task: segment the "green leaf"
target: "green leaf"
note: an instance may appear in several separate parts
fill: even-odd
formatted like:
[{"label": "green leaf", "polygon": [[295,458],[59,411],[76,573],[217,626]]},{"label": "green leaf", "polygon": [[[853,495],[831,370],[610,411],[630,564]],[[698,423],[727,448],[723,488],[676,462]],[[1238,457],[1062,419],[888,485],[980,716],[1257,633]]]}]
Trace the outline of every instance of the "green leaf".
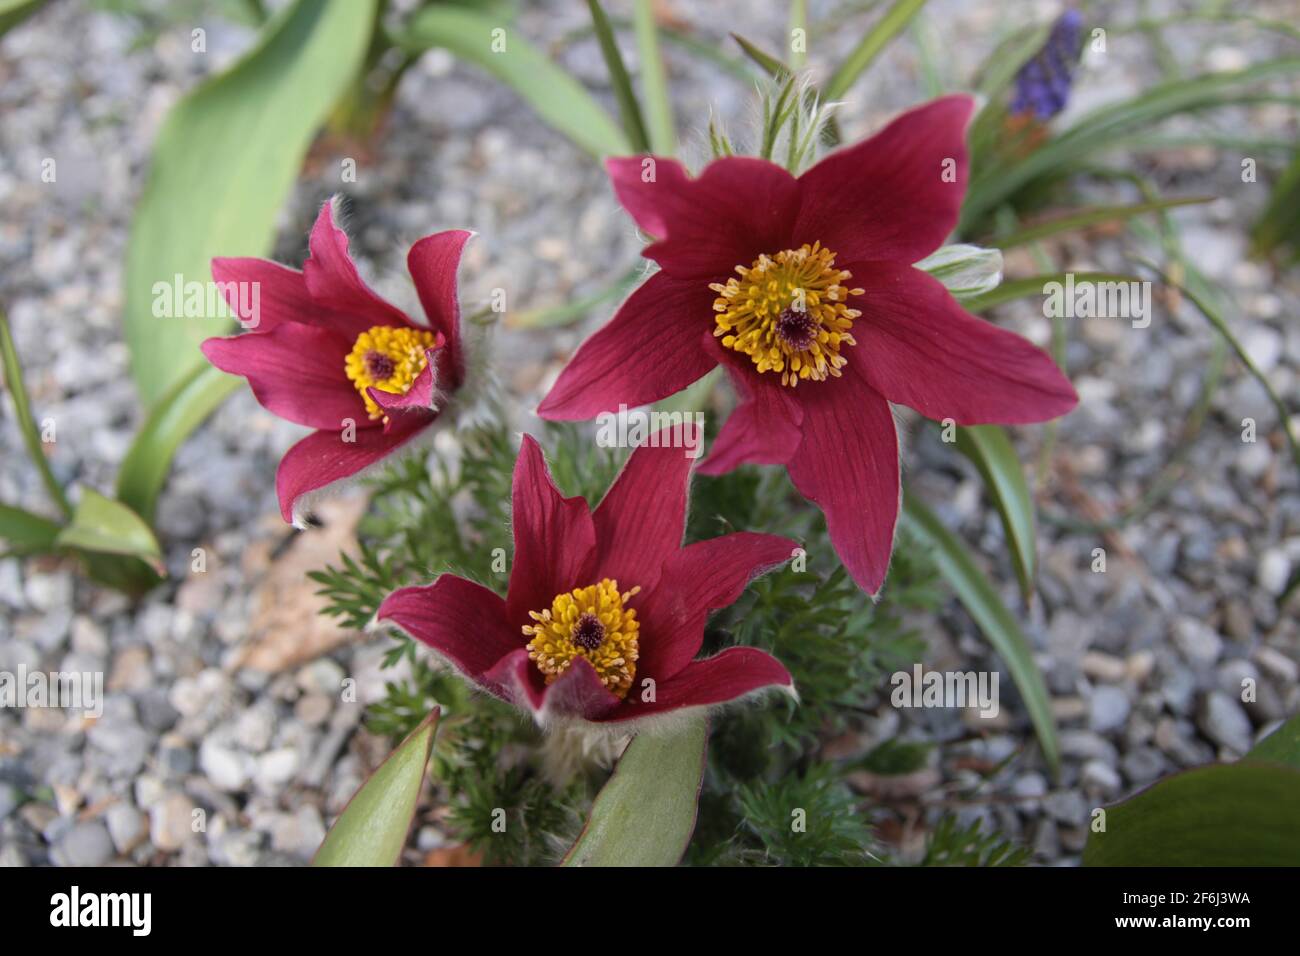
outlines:
[{"label": "green leaf", "polygon": [[[789,62],[792,70],[799,70],[805,67],[807,58],[806,47],[808,32],[808,21],[807,0],[791,0],[788,22],[787,39],[790,45],[790,53]],[[793,42],[796,30],[801,31],[804,42],[797,49]]]},{"label": "green leaf", "polygon": [[1000,514],[1023,596],[1027,602],[1032,599],[1035,576],[1036,539],[1035,535],[1034,504],[1021,464],[1006,430],[996,425],[980,425],[957,428],[957,448],[975,464]]},{"label": "green leaf", "polygon": [[694,829],[704,768],[708,728],[706,716],[694,716],[671,736],[652,736],[642,733],[633,738],[617,764],[616,769],[595,799],[588,821],[579,837],[562,862],[566,866],[674,866],[680,861]]},{"label": "green leaf", "polygon": [[197,345],[206,337],[225,333],[230,324],[227,311],[218,307],[197,317],[155,318],[155,284],[200,282],[207,290],[213,256],[264,256],[272,245],[277,215],[296,179],[311,141],[335,101],[354,77],[369,40],[375,1],[295,0],[265,28],[256,47],[230,69],[208,81],[180,101],[167,118],[154,149],[152,168],[133,221],[126,262],[125,321],[134,377],[147,405],[152,406],[202,361]]},{"label": "green leaf", "polygon": [[1208,766],[1169,776],[1131,798],[1105,810],[1106,832],[1091,832],[1082,858],[1086,866],[1294,866],[1300,863],[1300,769],[1245,760],[1233,764]]},{"label": "green leaf", "polygon": [[503,52],[493,52],[493,31],[500,29],[500,18],[473,10],[445,5],[427,7],[415,16],[406,31],[395,39],[407,52],[418,53],[433,47],[445,48],[458,57],[486,70],[528,102],[543,120],[570,138],[579,146],[597,157],[629,154],[632,149],[624,133],[586,89],[515,32],[503,35],[506,46]]},{"label": "green leaf", "polygon": [[1267,207],[1252,229],[1252,253],[1256,255],[1270,255],[1280,249],[1284,250],[1283,261],[1288,262],[1300,258],[1300,153],[1299,151],[1273,187]]},{"label": "green leaf", "polygon": [[650,145],[639,103],[610,22],[598,0],[587,0],[598,42],[604,57],[625,133],[635,153],[645,153],[650,151]]},{"label": "green leaf", "polygon": [[1139,258],[1138,260],[1156,272],[1164,284],[1176,289],[1190,301],[1232,349],[1249,373],[1259,382],[1277,411],[1280,425],[1291,451],[1294,463],[1300,470],[1300,442],[1292,425],[1289,409],[1268,378],[1259,368],[1229,327],[1221,312],[1211,301],[1206,288],[1192,289],[1193,282],[1178,283],[1153,263]]},{"label": "green leaf", "polygon": [[945,245],[913,266],[925,272],[942,282],[954,297],[963,300],[987,294],[997,287],[1002,277],[1003,258],[1000,251],[967,244]]},{"label": "green leaf", "polygon": [[53,550],[61,527],[56,522],[16,507],[0,504],[0,540],[8,544],[3,556],[45,553]]},{"label": "green leaf", "polygon": [[736,33],[731,34],[746,55],[770,76],[776,79],[782,79],[790,74],[789,68],[778,58],[764,51],[755,44]]},{"label": "green leaf", "polygon": [[0,0],[0,36],[35,12],[38,8],[44,4],[45,0]]},{"label": "green leaf", "polygon": [[1037,223],[1009,235],[997,237],[988,240],[991,245],[999,249],[1006,249],[1031,243],[1056,234],[1100,224],[1127,220],[1139,215],[1181,206],[1211,202],[1217,197],[1206,196],[1177,198],[1117,206],[1095,207],[1076,211],[1067,215]]},{"label": "green leaf", "polygon": [[849,56],[835,71],[825,86],[824,98],[829,101],[839,100],[885,48],[908,24],[924,5],[927,0],[897,0],[878,22],[869,30]]},{"label": "green leaf", "polygon": [[[968,188],[958,229],[962,235],[1039,175],[1061,175],[1100,150],[1121,144],[1129,134],[1149,134],[1152,125],[1172,116],[1190,111],[1228,106],[1258,98],[1246,88],[1271,78],[1300,72],[1300,57],[1291,56],[1265,60],[1242,70],[1211,73],[1158,85],[1128,100],[1099,107],[1080,118],[1075,124],[1023,157],[1009,163],[983,162]],[[973,146],[979,142],[976,128],[971,134]]]},{"label": "green leaf", "polygon": [[243,384],[240,378],[228,375],[208,365],[202,365],[177,383],[149,414],[127,453],[118,474],[116,497],[147,521],[152,522],[157,499],[169,472],[174,455],[185,438],[196,428],[234,391]]},{"label": "green leaf", "polygon": [[16,420],[31,459],[36,466],[49,495],[65,516],[71,516],[72,509],[63,489],[54,476],[43,450],[43,446],[31,409],[30,400],[23,377],[20,363],[6,315],[0,310],[0,366],[3,370],[5,383],[14,404]]},{"label": "green leaf", "polygon": [[612,284],[585,297],[551,307],[508,314],[507,323],[512,328],[542,328],[563,326],[584,317],[601,303],[625,296],[643,273],[643,265],[638,263]]},{"label": "green leaf", "polygon": [[[1003,282],[991,291],[962,300],[962,305],[968,311],[978,313],[1010,301],[1035,295],[1045,295],[1044,287],[1049,283],[1066,283],[1067,273],[1044,274]],[[1075,283],[1086,282],[1141,282],[1140,278],[1134,275],[1099,272],[1073,272]]]},{"label": "green leaf", "polygon": [[1243,759],[1265,761],[1283,764],[1300,770],[1300,713],[1293,716],[1280,727],[1252,748]]},{"label": "green leaf", "polygon": [[1001,600],[989,580],[978,567],[965,544],[945,528],[933,513],[912,496],[905,494],[903,517],[907,527],[922,541],[932,548],[934,562],[972,618],[1004,661],[1024,701],[1047,761],[1055,774],[1059,766],[1059,748],[1056,729],[1045,684],[1033,658],[1032,649],[1014,617]]},{"label": "green leaf", "polygon": [[111,554],[137,558],[145,563],[159,575],[165,574],[159,545],[149,525],[128,507],[89,488],[84,488],[70,523],[61,530],[56,540],[56,545],[95,554]]},{"label": "green leaf", "polygon": [[660,44],[658,27],[655,20],[653,0],[635,0],[634,21],[640,65],[640,74],[650,145],[655,153],[671,156],[676,150],[676,134],[672,103]]},{"label": "green leaf", "polygon": [[312,862],[312,866],[387,867],[397,864],[409,832],[429,759],[441,709],[436,707],[385,760],[353,796],[326,836]]}]

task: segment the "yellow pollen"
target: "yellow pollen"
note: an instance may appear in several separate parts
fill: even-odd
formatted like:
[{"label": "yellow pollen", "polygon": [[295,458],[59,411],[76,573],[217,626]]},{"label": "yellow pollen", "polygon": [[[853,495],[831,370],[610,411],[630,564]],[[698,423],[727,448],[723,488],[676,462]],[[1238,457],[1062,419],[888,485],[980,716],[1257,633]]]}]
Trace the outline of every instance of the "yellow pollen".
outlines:
[{"label": "yellow pollen", "polygon": [[819,381],[840,376],[847,359],[839,353],[842,346],[857,344],[849,329],[862,312],[846,306],[848,296],[865,294],[863,289],[846,287],[852,273],[834,268],[835,253],[816,243],[770,255],[762,254],[748,267],[736,266],[738,276],[708,287],[719,294],[713,305],[716,321],[715,336],[721,338],[724,347],[749,355],[759,372],[780,372],[782,384],[794,387],[803,379]]},{"label": "yellow pollen", "polygon": [[359,336],[345,362],[346,375],[361,395],[370,418],[374,421],[385,417],[383,411],[367,392],[370,387],[397,394],[404,394],[409,391],[415,380],[427,365],[425,351],[438,345],[435,332],[411,328],[380,325],[371,328]]},{"label": "yellow pollen", "polygon": [[566,671],[576,657],[583,657],[590,663],[606,688],[617,697],[624,698],[632,684],[638,658],[638,623],[635,609],[627,608],[626,603],[641,590],[639,586],[620,594],[617,581],[606,578],[596,584],[557,595],[549,609],[528,614],[537,623],[521,627],[523,634],[532,637],[528,644],[529,656],[545,676],[546,684],[550,684]]}]

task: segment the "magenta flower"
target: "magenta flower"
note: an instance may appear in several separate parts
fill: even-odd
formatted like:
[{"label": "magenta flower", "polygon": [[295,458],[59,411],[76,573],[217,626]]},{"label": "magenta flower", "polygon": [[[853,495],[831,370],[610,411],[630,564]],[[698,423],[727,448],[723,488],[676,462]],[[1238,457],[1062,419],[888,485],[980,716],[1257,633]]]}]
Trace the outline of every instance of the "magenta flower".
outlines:
[{"label": "magenta flower", "polygon": [[212,364],[225,372],[246,377],[259,404],[284,419],[317,429],[287,451],[277,470],[276,485],[283,518],[299,525],[306,497],[361,473],[429,431],[449,395],[464,383],[465,367],[457,293],[457,268],[469,231],[451,230],[421,238],[410,249],[407,264],[429,324],[420,325],[365,285],[349,255],[347,235],[334,224],[332,203],[325,203],[311,233],[308,258],[300,272],[267,260],[252,258],[214,258],[212,273],[235,308],[238,284],[258,283],[261,315],[241,318],[255,331],[204,341],[201,349]]},{"label": "magenta flower", "polygon": [[788,539],[765,534],[736,533],[682,547],[690,463],[682,448],[639,446],[594,512],[582,497],[563,498],[551,478],[537,442],[525,435],[514,473],[512,502],[514,553],[506,599],[481,585],[447,573],[428,586],[400,588],[383,602],[376,615],[429,646],[475,685],[531,713],[542,725],[576,720],[630,729],[633,722],[679,710],[721,704],[770,686],[793,691],[790,675],[778,661],[756,648],[736,647],[697,661],[709,612],[734,603],[752,577],[789,559],[797,545]]},{"label": "magenta flower", "polygon": [[719,364],[724,365],[740,399],[700,471],[718,475],[745,463],[784,464],[799,491],[824,511],[833,545],[853,579],[869,593],[878,591],[886,575],[900,502],[898,439],[889,402],[910,406],[929,418],[965,424],[1037,422],[1064,415],[1078,402],[1073,388],[1043,350],[964,311],[938,280],[911,266],[938,248],[956,225],[968,175],[964,132],[973,104],[967,96],[949,96],[901,115],[873,138],[830,155],[798,178],[771,162],[749,157],[719,158],[694,179],[673,159],[649,157],[612,158],[607,164],[619,200],[643,230],[657,239],[642,253],[661,266],[576,353],[538,409],[543,418],[573,420],[656,401],[686,387]]}]

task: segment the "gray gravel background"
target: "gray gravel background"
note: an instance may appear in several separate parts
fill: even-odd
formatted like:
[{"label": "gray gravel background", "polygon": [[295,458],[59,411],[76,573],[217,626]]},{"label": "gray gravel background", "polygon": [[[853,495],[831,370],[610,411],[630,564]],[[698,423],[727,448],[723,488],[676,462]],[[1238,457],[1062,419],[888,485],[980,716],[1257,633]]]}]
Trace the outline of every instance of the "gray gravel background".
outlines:
[{"label": "gray gravel background", "polygon": [[[279,521],[272,487],[276,462],[300,431],[264,412],[242,391],[182,448],[158,515],[173,580],[135,607],[47,560],[0,561],[0,666],[105,672],[109,695],[100,721],[52,710],[0,711],[0,864],[300,864],[387,745],[358,728],[364,704],[383,696],[382,643],[353,644],[313,615],[301,571],[334,558],[359,510],[354,498],[330,506],[326,530],[293,539]],[[1039,863],[1077,862],[1091,809],[1179,768],[1237,756],[1273,723],[1299,708],[1300,628],[1275,600],[1300,557],[1300,493],[1271,407],[1259,386],[1233,361],[1173,492],[1147,516],[1106,537],[1040,526],[1040,595],[1024,615],[1060,721],[1066,766],[1059,782],[1047,776],[1005,671],[1003,714],[990,723],[953,711],[898,712],[885,705],[852,751],[899,732],[945,742],[932,766],[904,781],[861,780],[863,793],[895,805],[900,844],[912,851],[923,836],[918,806],[951,806],[1031,845]],[[168,25],[138,48],[130,20],[61,2],[0,40],[0,301],[10,314],[38,417],[58,422],[51,464],[65,483],[108,490],[141,419],[120,334],[121,272],[130,215],[146,174],[149,145],[176,97],[247,47],[249,30],[207,16],[208,54],[190,53],[189,23]],[[404,273],[405,248],[418,236],[453,225],[478,231],[461,274],[467,308],[503,286],[516,307],[538,308],[601,289],[635,262],[639,241],[596,165],[479,72],[432,52],[406,78],[385,137],[346,190],[354,253],[379,290],[400,303],[415,303]],[[1062,425],[1044,506],[1074,515],[1092,501],[1104,516],[1137,499],[1172,457],[1215,339],[1197,313],[1160,306],[1149,330],[1100,320],[1072,326],[1067,366],[1084,400]],[[1289,407],[1300,410],[1298,283],[1245,259],[1245,230],[1265,201],[1268,182],[1242,184],[1237,152],[1172,149],[1142,163],[1166,192],[1221,195],[1217,203],[1176,213],[1188,253],[1231,299],[1229,321]],[[998,522],[973,472],[927,430],[914,429],[905,455],[908,478],[985,556],[1009,603],[1018,601]],[[501,331],[495,349],[522,428],[571,349],[610,315],[604,307],[579,326],[552,332]],[[687,158],[702,156],[701,131],[710,111],[741,134],[752,113],[750,90],[716,67],[667,48]],[[925,95],[914,44],[896,43],[841,107],[845,135],[854,139]],[[1008,23],[998,4],[933,2],[927,23],[947,77],[960,86]],[[776,48],[784,31],[783,5],[677,0],[665,6],[723,50],[728,26]],[[1225,69],[1279,53],[1281,42],[1246,30],[1188,27],[1169,36],[1185,64]],[[283,217],[276,258],[298,266],[318,203],[338,189],[339,153],[317,152]],[[1158,77],[1141,44],[1116,42],[1106,65],[1084,73],[1070,112],[1140,89]],[[0,501],[49,512],[5,397],[0,402]],[[932,627],[930,668],[1001,668],[967,618],[952,608]],[[537,42],[553,42],[587,22],[584,3],[530,4],[518,27]],[[1294,112],[1266,107],[1215,116],[1221,131],[1294,139]],[[1055,248],[1064,267],[1122,268],[1122,244],[1114,238],[1074,238]],[[562,62],[608,99],[599,49],[589,39],[564,48]],[[866,20],[812,38],[813,64],[838,62]],[[1032,303],[999,320],[1042,343],[1050,330]],[[446,842],[430,811],[409,857],[436,860]],[[1025,462],[1035,460],[1044,431],[1024,428],[1016,436]],[[1053,16],[1054,3],[1017,4],[1016,18]],[[188,574],[193,547],[209,553],[207,573]],[[40,162],[57,157],[58,184],[41,183]],[[1243,444],[1240,421],[1256,418],[1261,441]],[[343,678],[357,679],[358,703],[338,700]],[[1093,548],[1107,548],[1107,573],[1090,572]],[[1258,681],[1257,701],[1241,704],[1242,679]],[[1011,259],[1007,268],[1029,275],[1034,264]],[[1283,17],[1294,4],[1259,4]]]}]

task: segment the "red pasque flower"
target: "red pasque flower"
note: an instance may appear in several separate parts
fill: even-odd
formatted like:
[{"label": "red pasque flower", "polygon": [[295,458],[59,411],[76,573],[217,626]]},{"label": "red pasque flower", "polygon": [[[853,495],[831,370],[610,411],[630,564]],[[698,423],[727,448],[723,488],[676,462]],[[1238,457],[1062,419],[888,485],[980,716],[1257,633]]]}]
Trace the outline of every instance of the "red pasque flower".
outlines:
[{"label": "red pasque flower", "polygon": [[720,363],[726,368],[740,401],[699,470],[718,475],[744,463],[783,464],[799,491],[823,510],[834,547],[854,580],[869,593],[878,591],[886,575],[900,501],[898,440],[889,402],[910,406],[929,418],[962,424],[1039,422],[1065,414],[1078,402],[1072,387],[1042,349],[963,310],[939,281],[912,266],[940,246],[956,224],[968,176],[964,132],[973,105],[969,96],[947,96],[904,114],[872,138],[830,155],[797,178],[781,166],[749,156],[714,160],[694,179],[672,158],[643,157],[613,158],[606,163],[619,199],[643,231],[657,238],[643,253],[661,268],[631,295],[611,321],[581,346],[537,410],[546,419],[573,420],[656,401],[691,384]]},{"label": "red pasque flower", "polygon": [[796,543],[773,535],[741,532],[683,546],[690,463],[683,448],[638,446],[594,512],[582,497],[564,498],[552,480],[537,442],[526,435],[514,471],[512,501],[514,551],[507,596],[503,599],[487,587],[447,573],[428,586],[400,588],[381,603],[376,620],[391,623],[430,647],[475,685],[532,713],[540,724],[582,721],[623,728],[679,710],[721,704],[770,686],[792,691],[791,676],[776,659],[752,647],[734,647],[697,661],[708,612],[734,604],[751,578],[791,558]]},{"label": "red pasque flower", "polygon": [[324,204],[309,238],[309,255],[301,272],[259,258],[216,258],[212,264],[213,277],[233,307],[239,308],[239,284],[258,284],[259,315],[239,317],[254,330],[233,337],[206,339],[201,350],[212,364],[225,372],[246,377],[258,402],[279,417],[317,430],[288,449],[277,470],[276,485],[283,518],[299,525],[307,496],[354,476],[425,434],[438,416],[446,397],[464,384],[465,368],[457,292],[457,269],[464,244],[472,234],[461,230],[444,231],[419,239],[408,252],[408,267],[429,324],[419,324],[375,293],[363,282],[348,252],[348,237],[335,223],[332,202]]}]

